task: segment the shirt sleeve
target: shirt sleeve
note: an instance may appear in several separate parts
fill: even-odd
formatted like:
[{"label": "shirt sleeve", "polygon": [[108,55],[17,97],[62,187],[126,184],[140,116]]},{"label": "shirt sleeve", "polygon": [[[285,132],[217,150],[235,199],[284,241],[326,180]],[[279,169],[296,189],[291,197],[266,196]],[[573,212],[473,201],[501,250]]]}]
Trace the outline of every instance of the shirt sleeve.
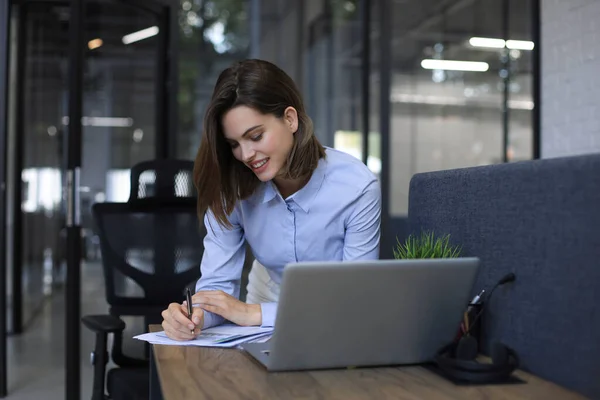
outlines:
[{"label": "shirt sleeve", "polygon": [[277,310],[278,302],[270,302],[268,303],[260,303],[261,308],[262,320],[261,327],[275,327],[275,321]]},{"label": "shirt sleeve", "polygon": [[352,209],[346,225],[346,230],[343,251],[343,260],[370,260],[379,258],[381,213],[381,192],[379,182],[375,179],[362,191],[352,205]]},{"label": "shirt sleeve", "polygon": [[[240,223],[236,208],[229,217],[232,228],[223,227],[219,224],[210,210],[205,214],[204,223],[207,231],[204,241],[204,251],[201,263],[201,276],[196,285],[196,292],[203,290],[220,290],[234,297],[239,299],[242,272],[245,256],[245,242],[243,229]],[[217,314],[204,311],[204,328],[215,326],[224,322],[224,318]]]}]

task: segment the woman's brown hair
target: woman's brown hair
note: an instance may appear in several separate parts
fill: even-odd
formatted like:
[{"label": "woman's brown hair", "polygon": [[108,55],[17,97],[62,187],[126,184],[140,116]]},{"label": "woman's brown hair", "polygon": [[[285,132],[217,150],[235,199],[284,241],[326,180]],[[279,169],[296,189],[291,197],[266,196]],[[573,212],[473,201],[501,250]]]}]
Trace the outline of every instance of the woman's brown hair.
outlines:
[{"label": "woman's brown hair", "polygon": [[202,219],[208,208],[223,227],[231,227],[228,217],[239,200],[249,197],[261,182],[248,167],[234,158],[231,147],[225,139],[222,129],[222,118],[227,111],[238,106],[247,106],[263,114],[271,114],[278,118],[283,118],[285,109],[291,106],[296,109],[298,118],[298,129],[294,135],[294,143],[281,175],[286,179],[308,179],[318,164],[320,158],[325,157],[325,150],[315,136],[312,121],[306,113],[301,95],[293,80],[281,69],[267,61],[253,59],[237,62],[222,72],[218,77],[211,100],[206,111],[203,124],[203,134],[194,165],[194,181],[198,194],[197,208],[198,216]]}]

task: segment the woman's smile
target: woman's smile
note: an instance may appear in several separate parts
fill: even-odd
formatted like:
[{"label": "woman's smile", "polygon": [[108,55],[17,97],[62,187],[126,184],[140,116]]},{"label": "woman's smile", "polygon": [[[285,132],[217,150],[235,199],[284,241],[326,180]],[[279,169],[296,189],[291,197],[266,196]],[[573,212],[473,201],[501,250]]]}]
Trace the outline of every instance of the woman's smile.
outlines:
[{"label": "woman's smile", "polygon": [[250,168],[257,174],[261,173],[262,172],[267,168],[269,160],[269,158],[268,157],[249,164]]}]

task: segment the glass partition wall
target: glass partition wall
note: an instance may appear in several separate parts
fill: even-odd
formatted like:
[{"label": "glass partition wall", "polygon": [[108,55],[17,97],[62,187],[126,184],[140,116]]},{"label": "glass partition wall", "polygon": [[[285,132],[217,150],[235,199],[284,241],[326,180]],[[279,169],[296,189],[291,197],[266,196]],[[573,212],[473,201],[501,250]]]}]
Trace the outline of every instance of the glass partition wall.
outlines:
[{"label": "glass partition wall", "polygon": [[537,138],[533,128],[533,56],[537,50],[533,42],[535,3],[531,0],[471,0],[450,2],[438,0],[423,1],[359,0],[253,0],[257,13],[251,15],[250,26],[258,31],[257,54],[280,65],[301,85],[318,136],[323,144],[343,150],[366,162],[370,169],[382,179],[384,202],[382,257],[391,257],[393,243],[405,234],[409,182],[412,175],[419,172],[530,159],[534,158]]},{"label": "glass partition wall", "polygon": [[[169,109],[165,99],[170,78],[165,64],[169,9],[160,3],[131,1],[87,0],[74,6],[70,2],[50,1],[20,1],[11,8],[10,96],[7,165],[10,176],[7,190],[9,223],[8,227],[9,311],[8,328],[15,334],[21,333],[42,309],[47,298],[53,294],[66,295],[66,397],[75,399],[80,397],[80,276],[102,275],[98,244],[91,216],[93,202],[126,201],[129,195],[129,169],[138,162],[162,156]],[[98,302],[104,298],[103,291],[97,290]]]},{"label": "glass partition wall", "polygon": [[391,2],[392,33],[391,38],[391,74],[389,150],[389,181],[384,183],[389,189],[388,197],[390,229],[387,233],[388,244],[382,253],[389,257],[396,237],[405,234],[410,179],[415,173],[530,159],[534,157],[537,138],[533,129],[533,53],[537,50],[532,40],[534,4],[529,0],[475,0],[451,2]]}]

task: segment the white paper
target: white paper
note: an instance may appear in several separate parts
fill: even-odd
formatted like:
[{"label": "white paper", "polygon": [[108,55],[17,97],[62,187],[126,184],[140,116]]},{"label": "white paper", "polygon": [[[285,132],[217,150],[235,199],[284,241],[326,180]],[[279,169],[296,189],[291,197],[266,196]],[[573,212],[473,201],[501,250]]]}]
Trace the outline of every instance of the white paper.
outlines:
[{"label": "white paper", "polygon": [[141,334],[133,337],[136,339],[146,341],[152,344],[168,345],[230,348],[246,342],[254,342],[267,341],[272,333],[274,328],[248,327],[244,327],[232,324],[227,324],[202,330],[201,334],[194,339],[185,341],[179,341],[168,338],[164,331]]}]

